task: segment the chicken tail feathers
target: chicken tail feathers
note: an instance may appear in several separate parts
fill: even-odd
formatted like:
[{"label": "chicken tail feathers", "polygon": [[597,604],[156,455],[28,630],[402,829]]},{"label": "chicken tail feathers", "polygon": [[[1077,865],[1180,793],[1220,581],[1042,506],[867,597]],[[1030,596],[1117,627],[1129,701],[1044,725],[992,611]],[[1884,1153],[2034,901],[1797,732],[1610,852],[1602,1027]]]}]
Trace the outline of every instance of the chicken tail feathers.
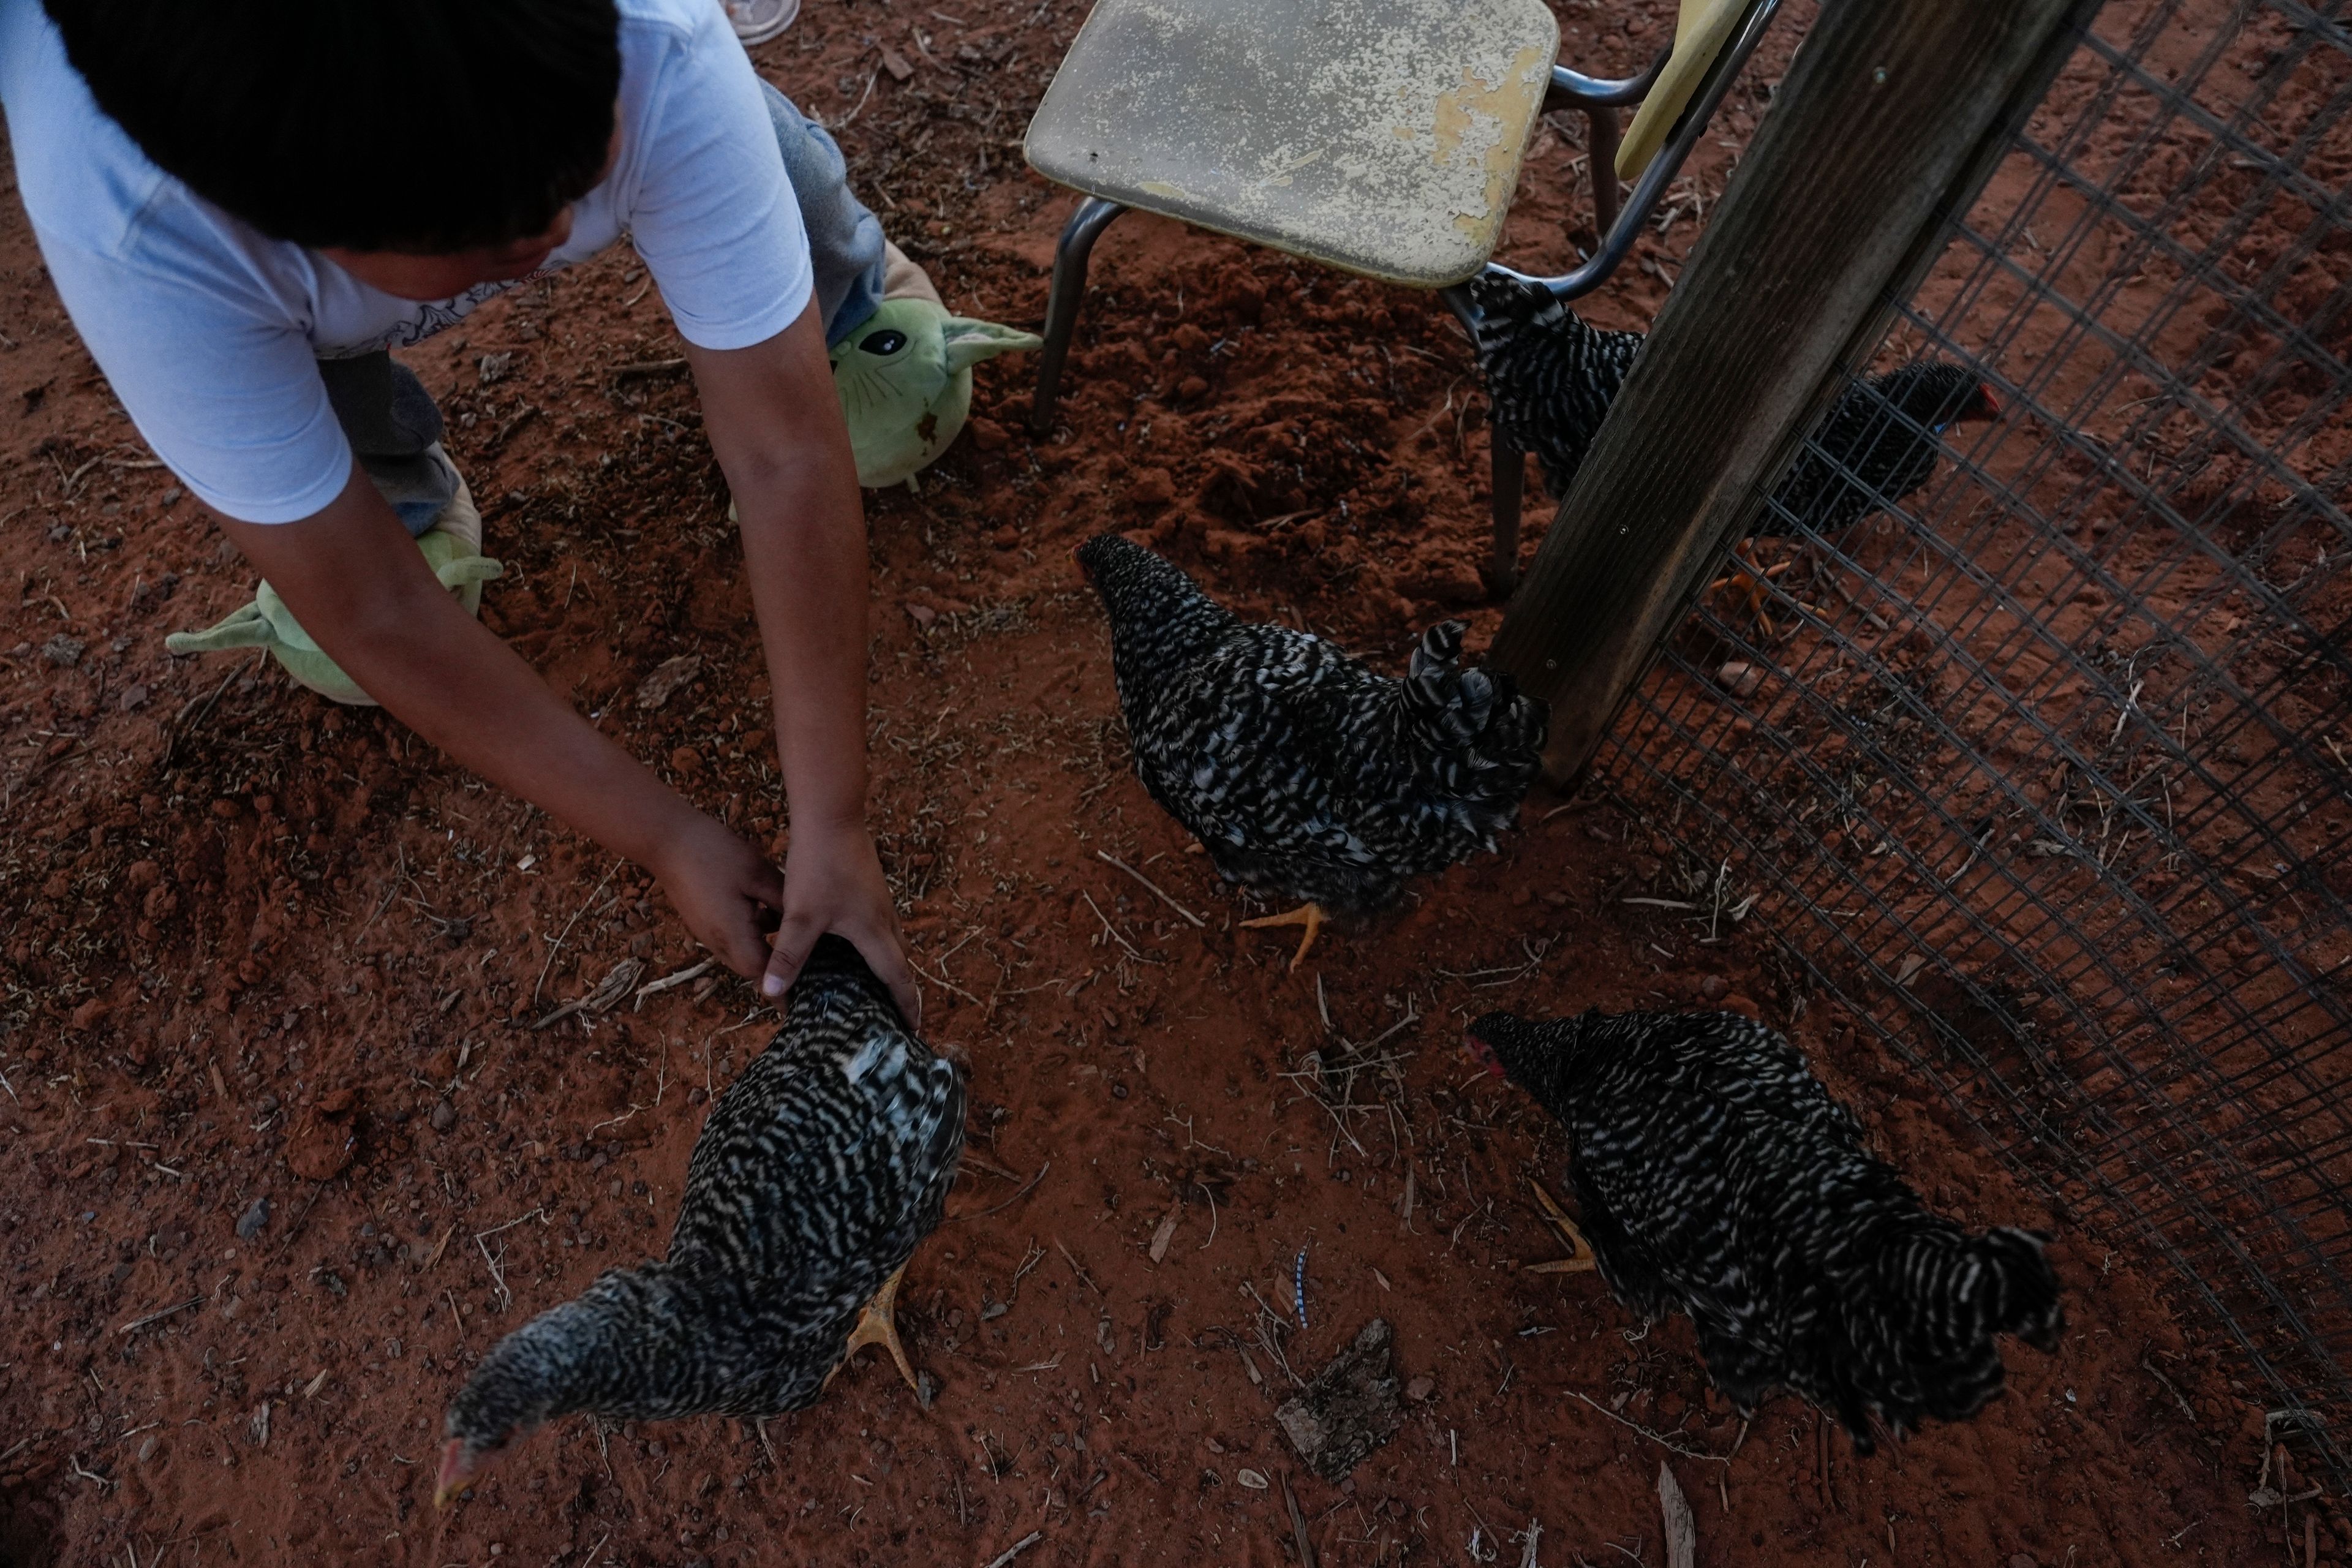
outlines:
[{"label": "chicken tail feathers", "polygon": [[1998,1227],[1973,1240],[1971,1251],[1982,1268],[1975,1290],[1975,1306],[1988,1332],[2014,1335],[2044,1352],[2053,1350],[2065,1324],[2057,1279],[2044,1255],[2047,1236],[2012,1227]]},{"label": "chicken tail feathers", "polygon": [[1461,653],[1467,623],[1451,619],[1430,627],[1413,652],[1402,689],[1411,724],[1437,762],[1441,782],[1465,800],[1502,806],[1487,831],[1507,825],[1535,774],[1548,731],[1546,705],[1519,692],[1510,676],[1498,670],[1463,668]]}]

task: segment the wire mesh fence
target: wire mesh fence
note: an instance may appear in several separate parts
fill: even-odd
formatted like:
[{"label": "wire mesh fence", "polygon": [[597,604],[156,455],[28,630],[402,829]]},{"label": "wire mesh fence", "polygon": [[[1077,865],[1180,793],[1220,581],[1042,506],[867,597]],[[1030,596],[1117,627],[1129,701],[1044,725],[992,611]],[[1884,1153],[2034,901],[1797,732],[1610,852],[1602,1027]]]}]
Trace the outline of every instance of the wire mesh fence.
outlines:
[{"label": "wire mesh fence", "polygon": [[2343,0],[2115,0],[2103,8],[1890,331],[1874,368],[1937,355],[1975,367],[2003,406],[1996,422],[1948,426],[1933,479],[1859,526],[1826,534],[1759,498],[1759,595],[1709,594],[1633,698],[1599,763],[1604,777],[1683,852],[1687,900],[1718,921],[1750,897],[1818,989],[1871,1026],[2089,1237],[2144,1260],[2189,1318],[2226,1334],[2284,1419],[2352,1480],[2352,37]]}]

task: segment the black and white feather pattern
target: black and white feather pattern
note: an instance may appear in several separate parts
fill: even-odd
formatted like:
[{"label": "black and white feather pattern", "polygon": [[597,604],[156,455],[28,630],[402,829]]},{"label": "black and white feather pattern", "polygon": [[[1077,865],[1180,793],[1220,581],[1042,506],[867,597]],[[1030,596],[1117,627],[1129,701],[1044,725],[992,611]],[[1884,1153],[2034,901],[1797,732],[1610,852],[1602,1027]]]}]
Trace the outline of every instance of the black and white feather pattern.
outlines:
[{"label": "black and white feather pattern", "polygon": [[1565,496],[1643,343],[1643,334],[1595,328],[1544,289],[1493,274],[1480,274],[1470,286],[1479,315],[1475,351],[1496,433],[1517,450],[1537,454],[1549,489],[1557,498]]},{"label": "black and white feather pattern", "polygon": [[1423,635],[1402,679],[1378,675],[1314,635],[1280,626],[1246,624],[1215,603],[1177,566],[1118,535],[1101,535],[1082,545],[1077,557],[1107,606],[1119,699],[1139,775],[1154,800],[1197,837],[1223,875],[1255,889],[1317,903],[1333,913],[1367,913],[1391,902],[1406,880],[1494,848],[1496,835],[1511,824],[1536,772],[1547,729],[1542,704],[1517,692],[1507,675],[1461,667],[1464,623],[1445,621]]},{"label": "black and white feather pattern", "polygon": [[556,1415],[589,1410],[614,1419],[769,1415],[808,1405],[840,1357],[859,1310],[940,1222],[963,1146],[966,1097],[961,1070],[913,1037],[881,984],[849,942],[831,934],[822,939],[790,993],[784,1026],[709,1113],[690,1161],[682,1206],[664,1260],[603,1272],[579,1298],[541,1314],[497,1343],[447,1410],[446,1431],[478,1455]]},{"label": "black and white feather pattern", "polygon": [[[1753,532],[1770,535],[1792,534],[1800,524],[1823,535],[1836,535],[1874,511],[1902,503],[1931,479],[1940,452],[1939,434],[1956,420],[1994,417],[1999,407],[1974,372],[1948,360],[1923,360],[1847,385],[1759,516]],[[1475,346],[1496,433],[1517,449],[1537,454],[1551,493],[1564,497],[1643,346],[1643,333],[1594,328],[1546,289],[1486,273],[1470,285],[1480,316]]]},{"label": "black and white feather pattern", "polygon": [[1929,1417],[1953,1421],[1974,1414],[2003,1387],[2005,1371],[1995,1336],[2011,1333],[2049,1350],[2063,1326],[2057,1285],[2038,1234],[2006,1227],[1976,1236],[1928,1211],[1895,1170],[1864,1151],[1862,1128],[1778,1033],[1736,1014],[1589,1014],[1543,1022],[1491,1013],[1469,1026],[1470,1043],[1553,1113],[1568,1132],[1580,1223],[1608,1284],[1625,1303],[1648,1317],[1686,1311],[1716,1385],[1745,1410],[1784,1387],[1834,1415],[1864,1453],[1872,1451],[1874,1418],[1899,1436]]}]

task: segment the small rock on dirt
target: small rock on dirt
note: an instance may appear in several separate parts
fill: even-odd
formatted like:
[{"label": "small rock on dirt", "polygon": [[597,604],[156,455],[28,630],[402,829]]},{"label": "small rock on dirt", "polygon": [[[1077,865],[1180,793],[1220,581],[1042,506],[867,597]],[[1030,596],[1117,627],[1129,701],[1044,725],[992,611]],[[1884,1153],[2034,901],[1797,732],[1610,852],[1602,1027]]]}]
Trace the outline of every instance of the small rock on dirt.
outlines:
[{"label": "small rock on dirt", "polygon": [[1759,689],[1762,677],[1760,671],[1746,661],[1730,661],[1721,666],[1717,673],[1717,683],[1735,696],[1744,699],[1751,696]]},{"label": "small rock on dirt", "polygon": [[151,695],[149,687],[142,683],[134,683],[124,690],[120,705],[123,711],[133,711],[145,705]]},{"label": "small rock on dirt", "polygon": [[640,683],[635,695],[635,705],[642,710],[657,709],[665,705],[678,689],[695,679],[700,670],[703,661],[699,654],[688,654],[668,659],[659,666]]},{"label": "small rock on dirt", "polygon": [[446,1132],[453,1126],[457,1118],[453,1106],[445,1099],[435,1105],[429,1116],[429,1122],[435,1131]]},{"label": "small rock on dirt", "polygon": [[256,1199],[236,1222],[235,1232],[239,1240],[251,1240],[265,1228],[270,1215],[270,1205],[268,1197],[262,1196]]},{"label": "small rock on dirt", "polygon": [[1708,1001],[1720,1001],[1729,991],[1728,980],[1720,975],[1709,974],[1701,980],[1699,988],[1702,996]]},{"label": "small rock on dirt", "polygon": [[1403,1421],[1398,1400],[1399,1383],[1391,1365],[1392,1331],[1384,1319],[1370,1321],[1349,1349],[1334,1358],[1300,1394],[1277,1409],[1276,1419],[1301,1459],[1327,1481],[1338,1485],[1366,1457],[1393,1436]]},{"label": "small rock on dirt", "polygon": [[42,653],[54,665],[64,668],[72,668],[79,665],[88,646],[80,640],[61,633],[53,637],[43,645]]}]

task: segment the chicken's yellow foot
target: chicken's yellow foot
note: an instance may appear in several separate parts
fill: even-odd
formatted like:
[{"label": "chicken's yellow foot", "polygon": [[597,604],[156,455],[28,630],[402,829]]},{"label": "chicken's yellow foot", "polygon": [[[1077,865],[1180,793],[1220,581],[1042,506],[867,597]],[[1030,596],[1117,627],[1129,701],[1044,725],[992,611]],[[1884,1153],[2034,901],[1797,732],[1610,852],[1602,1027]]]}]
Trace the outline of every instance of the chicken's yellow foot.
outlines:
[{"label": "chicken's yellow foot", "polygon": [[1762,632],[1769,637],[1774,635],[1774,627],[1765,610],[1765,584],[1786,574],[1794,563],[1784,560],[1769,568],[1758,568],[1749,541],[1743,541],[1735,547],[1735,565],[1727,575],[1709,584],[1709,595],[1734,588]]},{"label": "chicken's yellow foot", "polygon": [[1306,957],[1327,917],[1318,904],[1310,902],[1290,911],[1240,922],[1244,928],[1263,928],[1302,924],[1306,930],[1288,969],[1295,972]]},{"label": "chicken's yellow foot", "polygon": [[1570,1258],[1525,1265],[1525,1271],[1535,1273],[1572,1273],[1596,1270],[1597,1259],[1591,1246],[1570,1217],[1543,1185],[1530,1178],[1529,1183],[1548,1220],[1560,1232],[1572,1255]]},{"label": "chicken's yellow foot", "polygon": [[827,1384],[858,1350],[871,1343],[885,1346],[909,1387],[920,1393],[919,1384],[895,1327],[895,1297],[905,1269],[903,1265],[887,1279],[871,1301],[864,1309],[847,1341],[841,1358],[827,1377]]}]

